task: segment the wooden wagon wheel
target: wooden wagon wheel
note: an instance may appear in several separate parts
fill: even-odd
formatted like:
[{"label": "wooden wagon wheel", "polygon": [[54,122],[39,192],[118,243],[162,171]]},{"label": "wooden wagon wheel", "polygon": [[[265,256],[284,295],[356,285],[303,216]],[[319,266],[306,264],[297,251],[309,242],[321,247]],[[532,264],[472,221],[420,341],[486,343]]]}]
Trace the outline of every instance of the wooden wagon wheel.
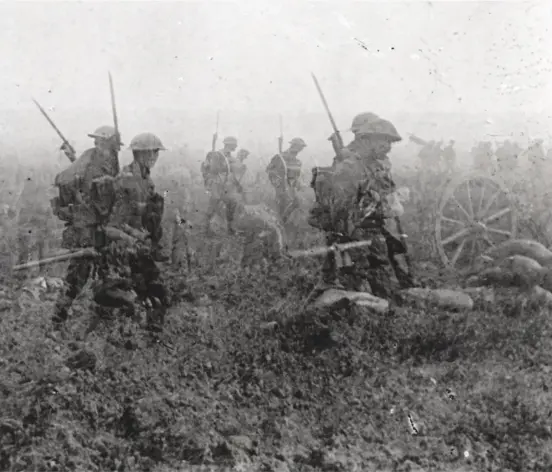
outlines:
[{"label": "wooden wagon wheel", "polygon": [[514,201],[503,182],[498,178],[482,172],[475,171],[452,179],[445,188],[438,207],[435,228],[435,236],[437,247],[441,260],[445,266],[457,271],[462,272],[471,268],[475,261],[477,256],[487,249],[515,236],[517,225],[517,217]]}]

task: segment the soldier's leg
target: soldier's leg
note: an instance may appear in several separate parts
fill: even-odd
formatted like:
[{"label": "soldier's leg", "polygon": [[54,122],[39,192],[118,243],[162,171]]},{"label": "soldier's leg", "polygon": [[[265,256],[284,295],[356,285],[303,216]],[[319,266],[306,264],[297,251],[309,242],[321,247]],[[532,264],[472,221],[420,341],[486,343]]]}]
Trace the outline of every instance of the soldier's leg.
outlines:
[{"label": "soldier's leg", "polygon": [[355,275],[368,282],[372,292],[375,296],[386,299],[393,298],[393,290],[391,274],[391,266],[388,258],[385,238],[377,236],[373,238],[373,242],[369,249],[361,250],[363,255],[354,261]]},{"label": "soldier's leg", "polygon": [[148,330],[156,332],[162,331],[164,324],[166,311],[169,305],[169,294],[161,278],[161,271],[151,256],[146,254],[140,254],[133,261],[131,265],[132,275],[134,282],[134,289],[138,296],[138,299],[144,301],[147,305],[146,321]]},{"label": "soldier's leg", "polygon": [[220,204],[220,201],[218,197],[214,195],[211,195],[209,199],[208,207],[206,212],[205,219],[205,231],[209,232],[210,230],[210,226],[212,218],[214,217],[217,210]]},{"label": "soldier's leg", "polygon": [[234,223],[235,215],[238,203],[234,197],[229,195],[225,200],[226,212],[227,228],[229,234],[234,234]]},{"label": "soldier's leg", "polygon": [[70,263],[65,281],[67,285],[67,289],[58,299],[55,306],[54,317],[53,315],[52,321],[54,325],[59,326],[67,320],[68,316],[68,311],[76,297],[77,297],[84,287],[91,273],[93,266],[93,262],[85,259],[81,260],[77,260],[73,259]]}]

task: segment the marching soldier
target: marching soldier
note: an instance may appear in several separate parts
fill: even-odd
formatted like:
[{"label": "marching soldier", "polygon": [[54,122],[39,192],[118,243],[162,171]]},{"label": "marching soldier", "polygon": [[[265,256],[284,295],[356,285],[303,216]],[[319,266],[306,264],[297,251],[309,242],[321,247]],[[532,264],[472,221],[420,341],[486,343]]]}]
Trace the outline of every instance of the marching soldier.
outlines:
[{"label": "marching soldier", "polygon": [[138,296],[137,301],[147,306],[147,328],[152,331],[162,331],[169,300],[168,292],[162,282],[160,270],[156,263],[168,260],[161,250],[162,222],[164,207],[164,198],[155,191],[155,186],[150,174],[158,159],[159,151],[165,149],[160,139],[152,133],[143,133],[134,137],[130,144],[133,154],[133,162],[124,168],[114,182],[114,199],[112,207],[107,202],[107,225],[111,228],[116,228],[131,238],[125,237],[126,244],[123,250],[116,244],[104,248],[101,278],[103,283],[95,290],[95,301],[101,306],[117,306],[118,289],[128,290],[132,288]]},{"label": "marching soldier", "polygon": [[[315,174],[314,186],[317,202],[311,211],[310,224],[324,231],[327,236],[327,244],[372,240],[371,247],[351,249],[344,259],[345,264],[340,264],[339,259],[330,253],[327,258],[323,268],[323,279],[326,284],[344,286],[350,289],[364,291],[366,281],[370,286],[371,292],[378,297],[387,298],[391,296],[391,276],[388,243],[388,233],[385,227],[385,219],[391,216],[387,197],[396,190],[390,173],[391,165],[387,155],[392,145],[402,139],[393,125],[388,121],[371,114],[367,119],[360,114],[353,123],[354,140],[341,151],[338,161],[330,172]],[[347,261],[348,257],[354,260],[354,264]],[[400,245],[400,241],[394,241]]]},{"label": "marching soldier", "polygon": [[238,176],[244,164],[231,154],[237,149],[237,139],[234,137],[226,137],[223,142],[224,146],[222,150],[209,152],[202,166],[202,171],[205,184],[210,193],[210,197],[206,216],[205,231],[210,233],[210,223],[221,203],[225,205],[226,213],[227,228],[229,234],[234,234],[233,224],[240,195],[243,195],[243,189]]},{"label": "marching soldier", "polygon": [[300,152],[307,146],[303,139],[297,137],[290,141],[290,147],[284,152],[276,154],[271,160],[266,170],[276,193],[276,199],[278,211],[281,221],[285,224],[291,214],[299,205],[298,197],[296,193],[300,188],[300,180],[302,163],[297,157]]},{"label": "marching soldier", "polygon": [[[116,176],[119,171],[118,153],[120,146],[114,127],[109,126],[103,126],[87,136],[94,138],[95,147],[87,150],[65,170],[56,176],[55,184],[59,189],[59,196],[52,200],[51,205],[55,215],[65,223],[62,241],[62,247],[69,249],[88,247],[94,245],[94,235],[98,225],[98,220],[93,208],[91,197],[91,191],[94,180],[103,176]],[[67,288],[57,301],[53,318],[54,329],[59,329],[64,323],[68,317],[68,311],[74,300],[83,289],[91,273],[93,266],[93,261],[86,259],[75,259],[70,262],[65,280]]]}]

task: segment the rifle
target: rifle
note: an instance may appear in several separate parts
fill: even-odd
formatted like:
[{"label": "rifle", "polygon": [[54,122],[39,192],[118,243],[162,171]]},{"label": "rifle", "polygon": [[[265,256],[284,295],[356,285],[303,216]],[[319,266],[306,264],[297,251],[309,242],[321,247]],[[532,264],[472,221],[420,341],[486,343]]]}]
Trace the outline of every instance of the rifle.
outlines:
[{"label": "rifle", "polygon": [[[66,252],[44,259],[33,261],[23,264],[16,265],[11,269],[15,271],[23,270],[45,265],[74,259],[89,258],[97,258],[100,254],[95,247],[87,247],[79,250]],[[108,226],[104,228],[106,238],[109,240],[121,240],[125,241],[129,244],[145,240],[145,234],[142,232],[126,226],[125,231],[111,226]]]},{"label": "rifle", "polygon": [[282,117],[280,114],[279,118],[280,134],[280,135],[278,139],[278,150],[279,154],[282,154],[283,150],[283,141],[284,137],[283,136],[283,132]]},{"label": "rifle", "polygon": [[330,246],[325,246],[312,248],[304,250],[293,250],[288,252],[287,255],[292,258],[307,257],[319,256],[329,254],[327,253],[341,254],[349,250],[357,248],[366,247],[372,245],[372,240],[365,240],[363,241],[356,241],[345,243],[336,243]]},{"label": "rifle", "polygon": [[32,98],[33,101],[39,109],[40,111],[50,124],[56,132],[61,139],[62,139],[63,143],[62,149],[66,149],[70,154],[66,154],[70,161],[73,162],[76,160],[76,152],[69,142],[60,131],[46,112],[36,100]]},{"label": "rifle", "polygon": [[344,147],[343,139],[337,127],[326,100],[316,77],[312,72],[311,74],[318,92],[328,116],[332,126],[334,133],[330,139],[335,152],[339,160],[341,160],[340,155],[341,151]]},{"label": "rifle", "polygon": [[51,257],[22,264],[16,265],[11,269],[14,271],[23,270],[54,263],[61,262],[74,259],[91,258],[96,257],[99,255],[94,248],[83,248],[85,249],[78,250],[56,255]]},{"label": "rifle", "polygon": [[109,81],[111,101],[115,132],[116,144],[117,166],[117,173],[119,170],[118,154],[122,145],[118,124],[118,121],[115,101],[115,97],[113,83],[111,74],[109,71]]},{"label": "rifle", "polygon": [[213,152],[216,150],[216,145],[218,136],[219,118],[220,112],[217,112],[216,127],[215,131],[212,138],[212,148],[211,148]]}]

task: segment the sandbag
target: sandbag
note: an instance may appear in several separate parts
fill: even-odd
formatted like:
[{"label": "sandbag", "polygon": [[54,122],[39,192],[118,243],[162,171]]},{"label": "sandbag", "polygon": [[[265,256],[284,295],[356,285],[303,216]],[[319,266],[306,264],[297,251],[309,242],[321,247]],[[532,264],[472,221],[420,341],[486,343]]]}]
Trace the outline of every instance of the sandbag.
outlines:
[{"label": "sandbag", "polygon": [[457,310],[472,310],[474,304],[472,298],[468,295],[462,292],[448,289],[411,288],[400,291],[405,300],[415,303],[430,303],[444,309]]},{"label": "sandbag", "polygon": [[508,257],[502,261],[499,267],[504,269],[512,273],[514,277],[514,285],[521,286],[531,287],[535,285],[540,285],[548,269],[545,268],[535,260],[526,256],[516,255]]},{"label": "sandbag", "polygon": [[531,291],[530,297],[531,301],[541,304],[546,307],[552,307],[552,293],[540,286],[535,286]]},{"label": "sandbag", "polygon": [[505,258],[516,255],[528,257],[536,261],[542,266],[548,266],[552,267],[552,251],[548,250],[545,246],[535,241],[522,239],[514,239],[506,241],[499,245],[486,251],[484,255],[492,258],[497,263],[502,262]]},{"label": "sandbag", "polygon": [[514,274],[510,271],[500,267],[493,267],[484,270],[479,274],[475,275],[467,279],[466,284],[469,287],[496,286],[508,287],[514,285]]},{"label": "sandbag", "polygon": [[335,307],[347,300],[350,302],[360,306],[369,308],[379,313],[385,313],[389,307],[389,302],[386,300],[375,296],[366,292],[358,292],[335,289],[328,289],[313,302],[313,306],[321,308],[324,307]]}]

